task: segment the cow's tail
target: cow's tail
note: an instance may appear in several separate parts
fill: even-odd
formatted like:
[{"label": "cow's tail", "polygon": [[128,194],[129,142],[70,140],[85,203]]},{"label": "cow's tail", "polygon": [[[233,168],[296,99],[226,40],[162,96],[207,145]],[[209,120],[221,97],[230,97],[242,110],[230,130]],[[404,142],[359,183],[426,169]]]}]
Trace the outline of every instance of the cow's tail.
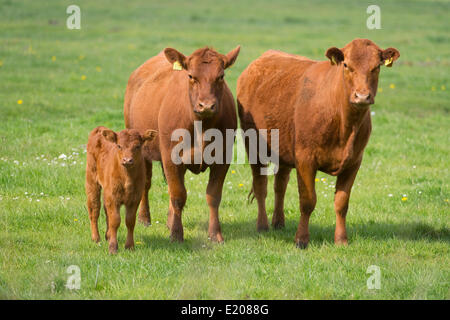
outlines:
[{"label": "cow's tail", "polygon": [[255,196],[253,186],[252,187],[249,193],[248,192],[247,201],[250,205],[251,204],[255,198]]}]

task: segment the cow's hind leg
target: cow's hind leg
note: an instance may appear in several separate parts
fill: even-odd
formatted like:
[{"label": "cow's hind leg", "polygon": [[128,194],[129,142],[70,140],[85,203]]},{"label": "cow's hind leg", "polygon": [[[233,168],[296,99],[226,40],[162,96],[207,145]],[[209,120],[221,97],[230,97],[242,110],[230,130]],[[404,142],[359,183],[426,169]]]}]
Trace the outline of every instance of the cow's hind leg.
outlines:
[{"label": "cow's hind leg", "polygon": [[151,225],[151,218],[150,214],[149,205],[148,194],[151,187],[152,171],[152,162],[150,161],[145,161],[146,172],[145,187],[141,199],[138,220],[141,223],[145,226],[147,226]]},{"label": "cow's hind leg", "polygon": [[285,227],[284,201],[286,189],[289,181],[290,171],[291,173],[291,168],[287,167],[280,167],[278,171],[275,175],[274,183],[275,201],[275,205],[272,220],[272,227],[276,229]]},{"label": "cow's hind leg", "polygon": [[262,165],[258,164],[251,164],[252,173],[253,177],[252,190],[257,201],[258,206],[257,227],[258,232],[262,231],[266,231],[269,229],[265,203],[266,198],[267,194],[267,176],[261,174]]}]

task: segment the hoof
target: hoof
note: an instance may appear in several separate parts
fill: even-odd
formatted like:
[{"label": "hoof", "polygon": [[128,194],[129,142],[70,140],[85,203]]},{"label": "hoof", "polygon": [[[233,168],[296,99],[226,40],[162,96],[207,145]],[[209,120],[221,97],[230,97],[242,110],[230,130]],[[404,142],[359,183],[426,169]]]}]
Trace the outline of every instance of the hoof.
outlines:
[{"label": "hoof", "polygon": [[125,244],[125,249],[128,250],[134,251],[135,247],[134,244],[129,245]]},{"label": "hoof", "polygon": [[303,250],[304,249],[306,249],[308,245],[308,242],[307,242],[300,241],[296,242],[296,247]]},{"label": "hoof", "polygon": [[222,235],[223,234],[218,233],[214,235],[210,234],[208,238],[210,241],[220,243],[218,244],[222,244],[224,243],[224,239]]},{"label": "hoof", "polygon": [[109,247],[109,252],[112,256],[113,255],[117,254],[118,249],[118,245],[116,244],[110,244]]},{"label": "hoof", "polygon": [[347,238],[335,238],[335,245],[338,246],[348,246],[348,242]]},{"label": "hoof", "polygon": [[174,233],[172,232],[170,236],[171,241],[174,242],[178,242],[180,243],[184,241],[183,233],[182,232]]},{"label": "hoof", "polygon": [[146,227],[150,226],[151,225],[151,221],[150,218],[146,217],[140,217],[139,215],[138,220],[138,222]]},{"label": "hoof", "polygon": [[283,229],[285,228],[285,224],[283,220],[283,223],[282,221],[278,221],[276,222],[272,222],[272,225],[273,229]]},{"label": "hoof", "polygon": [[92,236],[92,241],[96,243],[99,243],[100,242],[100,238],[97,234],[97,236]]}]

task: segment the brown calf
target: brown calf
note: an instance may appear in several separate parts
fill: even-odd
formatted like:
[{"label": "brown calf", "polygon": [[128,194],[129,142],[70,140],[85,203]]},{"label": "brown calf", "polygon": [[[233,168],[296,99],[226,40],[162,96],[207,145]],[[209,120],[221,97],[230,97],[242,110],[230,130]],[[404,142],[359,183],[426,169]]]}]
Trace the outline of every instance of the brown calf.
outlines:
[{"label": "brown calf", "polygon": [[87,206],[91,223],[92,240],[96,242],[100,241],[97,222],[99,218],[101,189],[103,188],[104,209],[105,209],[107,229],[105,238],[109,241],[109,252],[113,254],[117,252],[118,247],[117,236],[117,230],[120,224],[120,207],[125,204],[126,210],[126,224],[128,231],[125,248],[130,249],[134,248],[133,234],[136,217],[136,212],[145,184],[145,163],[142,156],[141,149],[144,142],[152,140],[157,132],[153,130],[147,130],[143,136],[136,130],[124,130],[118,133],[103,127],[97,127],[90,133],[87,148],[86,182],[85,187],[87,198]]},{"label": "brown calf", "polygon": [[[223,150],[234,143],[226,135],[226,129],[237,129],[237,120],[234,99],[224,79],[224,71],[235,62],[240,48],[238,47],[225,56],[209,48],[199,49],[187,57],[173,48],[167,48],[156,56],[151,58],[131,74],[125,95],[124,112],[126,127],[140,130],[153,129],[158,130],[160,138],[148,144],[144,151],[147,168],[147,179],[138,219],[145,224],[150,224],[150,217],[147,194],[151,184],[152,168],[152,161],[161,161],[167,179],[170,197],[168,225],[171,231],[171,240],[183,241],[183,230],[181,216],[187,197],[184,181],[185,171],[189,170],[196,174],[210,168],[209,180],[206,192],[206,199],[210,210],[209,235],[212,240],[223,242],[218,215],[218,210],[221,199],[223,183],[230,164],[223,163],[206,164],[203,160],[199,163],[187,163],[175,164],[171,158],[172,149],[177,145],[179,141],[171,141],[171,136],[175,129],[185,129],[191,134],[191,145],[194,146],[194,121],[201,121],[202,127],[201,137],[206,129],[217,128],[223,135]],[[200,152],[207,146],[209,142],[202,142]],[[200,150],[192,148],[191,156]]]},{"label": "brown calf", "polygon": [[[371,133],[371,122],[370,105],[373,104],[377,89],[379,72],[382,65],[390,67],[400,55],[396,49],[390,48],[383,50],[371,41],[366,39],[355,39],[341,49],[334,47],[327,50],[326,55],[330,61],[314,61],[306,58],[277,51],[268,51],[249,65],[239,78],[237,88],[238,110],[242,129],[279,129],[279,155],[280,165],[274,181],[275,203],[272,224],[273,228],[284,227],[284,197],[291,169],[296,167],[301,215],[295,240],[298,247],[305,248],[309,241],[308,225],[310,216],[316,205],[315,178],[317,170],[336,176],[335,206],[336,218],[335,244],[347,244],[345,221],[351,189],[362,160],[364,149]],[[253,182],[253,191],[258,203],[258,230],[268,230],[268,224],[265,203],[267,192],[267,177],[260,174],[261,163],[252,164]],[[259,142],[270,144],[271,139]]]}]

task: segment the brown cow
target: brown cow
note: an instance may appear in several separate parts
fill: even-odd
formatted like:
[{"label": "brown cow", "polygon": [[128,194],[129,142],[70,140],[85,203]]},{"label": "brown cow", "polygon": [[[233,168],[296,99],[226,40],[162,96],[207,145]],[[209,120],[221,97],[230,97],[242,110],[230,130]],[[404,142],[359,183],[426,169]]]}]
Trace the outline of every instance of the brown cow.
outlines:
[{"label": "brown cow", "polygon": [[[314,61],[303,57],[276,51],[268,51],[249,65],[239,78],[237,88],[238,110],[242,129],[279,129],[279,157],[280,165],[274,181],[275,203],[272,224],[274,228],[284,227],[284,215],[283,202],[291,168],[296,167],[301,215],[295,239],[298,248],[306,248],[309,241],[308,225],[310,216],[316,205],[315,178],[317,170],[337,177],[335,196],[336,225],[335,236],[335,244],[347,244],[345,221],[351,189],[362,160],[364,150],[371,132],[371,122],[370,105],[373,104],[377,89],[380,66],[384,65],[391,67],[393,63],[400,55],[396,49],[390,48],[383,50],[371,41],[366,39],[355,39],[341,49],[334,47],[327,50],[326,55],[330,61]],[[252,164],[253,182],[253,191],[258,203],[257,230],[268,230],[268,224],[265,203],[267,192],[267,177],[260,174],[261,163]],[[269,145],[271,140],[267,139]]]},{"label": "brown cow", "polygon": [[151,141],[157,133],[153,130],[147,130],[143,136],[136,130],[123,130],[117,133],[104,127],[97,127],[90,133],[87,148],[86,182],[85,187],[87,198],[87,206],[91,223],[92,240],[96,242],[100,241],[97,222],[99,217],[101,188],[103,188],[104,207],[107,225],[106,238],[109,242],[109,252],[113,254],[117,252],[118,247],[117,238],[117,230],[120,224],[120,207],[125,204],[126,210],[126,224],[128,231],[125,249],[134,249],[133,233],[135,224],[137,208],[145,185],[145,163],[142,155],[141,148],[145,141]]},{"label": "brown cow", "polygon": [[[223,241],[218,215],[218,208],[221,201],[222,188],[229,164],[213,163],[209,165],[202,160],[198,163],[189,164],[184,161],[180,164],[174,163],[171,158],[172,150],[179,141],[171,141],[171,136],[175,129],[186,129],[190,134],[194,146],[194,121],[201,121],[203,131],[212,128],[218,129],[224,136],[224,149],[233,142],[225,134],[226,129],[236,129],[237,121],[234,99],[224,79],[224,71],[234,63],[239,53],[240,46],[225,55],[208,48],[199,49],[187,57],[173,48],[168,48],[151,58],[131,74],[125,95],[124,112],[126,127],[142,130],[157,129],[160,137],[145,148],[145,157],[147,165],[147,180],[140,207],[139,220],[145,224],[151,223],[148,202],[148,190],[150,189],[152,172],[152,161],[161,161],[168,184],[170,198],[168,224],[172,240],[183,241],[183,231],[181,214],[187,198],[187,194],[184,184],[184,176],[187,169],[196,174],[204,171],[210,166],[209,180],[206,192],[206,199],[210,209],[209,230],[210,239],[220,242]],[[207,146],[207,142],[203,142],[201,152]],[[200,149],[196,148],[191,156]]]}]

